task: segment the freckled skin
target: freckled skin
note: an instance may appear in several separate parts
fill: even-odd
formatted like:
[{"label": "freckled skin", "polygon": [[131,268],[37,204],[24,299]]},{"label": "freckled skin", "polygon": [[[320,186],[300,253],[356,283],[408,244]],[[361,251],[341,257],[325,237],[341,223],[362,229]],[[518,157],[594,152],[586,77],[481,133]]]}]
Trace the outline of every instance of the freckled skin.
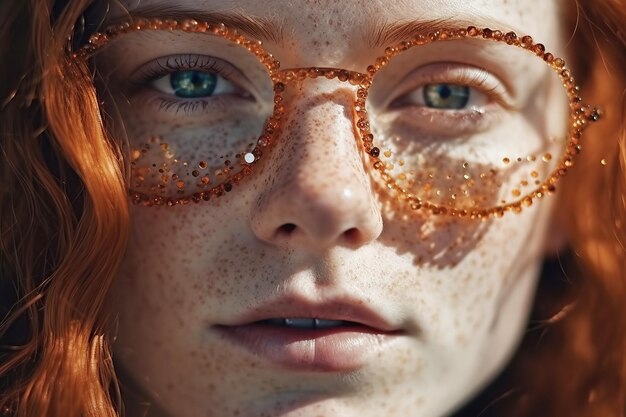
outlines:
[{"label": "freckled skin", "polygon": [[[118,333],[113,352],[123,380],[128,387],[129,416],[142,415],[142,403],[151,402],[148,417],[309,416],[408,416],[433,417],[449,414],[488,382],[504,365],[514,349],[524,326],[542,257],[542,245],[553,200],[549,199],[503,219],[481,222],[432,216],[425,212],[407,213],[395,208],[373,173],[354,136],[351,110],[353,89],[350,85],[322,79],[291,88],[285,96],[290,102],[276,146],[249,180],[228,195],[202,204],[155,208],[132,206],[133,221],[128,249],[110,296],[111,309],[118,320]],[[278,294],[303,294],[321,298],[350,293],[407,331],[407,341],[379,354],[363,368],[349,374],[295,372],[277,368],[220,340],[211,330],[212,325],[223,323]],[[462,15],[469,19],[480,11],[549,42],[557,52],[564,47],[558,31],[556,6],[546,1],[531,8],[522,0],[465,2],[439,0],[390,2],[362,1],[222,2],[191,0],[176,3],[227,12],[232,8],[285,22],[288,38],[286,46],[268,43],[267,47],[286,67],[337,66],[352,69],[354,62],[365,62],[380,52],[349,46],[358,40],[356,28],[365,28],[374,17],[392,22],[409,16],[435,18]],[[190,125],[187,120],[153,119],[143,108],[130,106],[117,117],[116,128],[123,122],[131,144],[152,134],[163,135]],[[178,149],[195,161],[214,158],[229,131],[222,131],[211,145],[199,150],[185,143]],[[114,64],[151,45],[123,41],[104,56]],[[154,43],[153,47],[185,54],[180,41]],[[127,66],[143,64],[128,58]],[[288,233],[282,225],[296,225]],[[122,99],[112,98],[122,110]]]}]

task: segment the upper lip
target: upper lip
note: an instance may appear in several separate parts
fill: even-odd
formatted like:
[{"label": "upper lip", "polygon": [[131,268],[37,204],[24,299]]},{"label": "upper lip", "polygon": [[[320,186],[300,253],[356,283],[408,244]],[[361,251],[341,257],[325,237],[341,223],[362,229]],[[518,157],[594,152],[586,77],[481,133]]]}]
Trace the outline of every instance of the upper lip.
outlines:
[{"label": "upper lip", "polygon": [[365,301],[348,297],[341,297],[317,301],[308,299],[304,297],[292,296],[277,299],[253,308],[234,318],[224,325],[231,326],[239,326],[270,319],[279,318],[314,318],[328,320],[340,320],[353,322],[385,332],[391,332],[401,330],[368,306]]}]

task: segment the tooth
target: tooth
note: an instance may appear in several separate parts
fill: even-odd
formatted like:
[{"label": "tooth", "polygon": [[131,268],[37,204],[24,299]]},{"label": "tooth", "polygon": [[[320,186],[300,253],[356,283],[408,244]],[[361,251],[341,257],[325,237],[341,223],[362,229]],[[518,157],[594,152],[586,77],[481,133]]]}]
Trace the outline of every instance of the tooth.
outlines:
[{"label": "tooth", "polygon": [[289,327],[302,328],[314,328],[315,326],[315,320],[311,318],[286,318],[285,320],[284,318],[285,325]]},{"label": "tooth", "polygon": [[341,320],[333,320],[315,319],[315,327],[321,329],[335,327],[340,326],[345,324],[345,322]]}]

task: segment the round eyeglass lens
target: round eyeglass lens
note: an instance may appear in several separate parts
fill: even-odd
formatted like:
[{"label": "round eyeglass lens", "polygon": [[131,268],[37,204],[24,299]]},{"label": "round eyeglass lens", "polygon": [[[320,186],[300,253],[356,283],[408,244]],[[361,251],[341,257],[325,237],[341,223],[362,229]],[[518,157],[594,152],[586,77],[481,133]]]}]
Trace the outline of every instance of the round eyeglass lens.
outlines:
[{"label": "round eyeglass lens", "polygon": [[566,89],[558,71],[532,52],[507,43],[475,38],[436,41],[412,47],[391,57],[375,74],[365,103],[374,144],[379,150],[379,157],[386,171],[398,185],[421,201],[439,208],[474,212],[519,202],[543,185],[563,161],[570,132],[569,101]]},{"label": "round eyeglass lens", "polygon": [[[131,194],[136,200],[156,204],[169,204],[192,199],[209,199],[211,195],[226,192],[251,172],[251,167],[262,155],[254,149],[265,132],[274,107],[273,85],[267,68],[253,51],[254,47],[242,40],[231,39],[211,33],[191,33],[180,30],[143,30],[121,35],[103,49],[97,59],[100,75],[106,82],[107,90],[103,91],[106,113],[115,114],[114,128],[115,134],[127,137],[130,148],[131,176]],[[144,53],[148,58],[139,68],[129,71],[123,64],[112,68],[106,62],[121,62],[112,55],[124,53],[124,49],[115,43],[155,44],[155,38],[162,40],[162,44],[181,45],[171,50],[184,53]]]}]

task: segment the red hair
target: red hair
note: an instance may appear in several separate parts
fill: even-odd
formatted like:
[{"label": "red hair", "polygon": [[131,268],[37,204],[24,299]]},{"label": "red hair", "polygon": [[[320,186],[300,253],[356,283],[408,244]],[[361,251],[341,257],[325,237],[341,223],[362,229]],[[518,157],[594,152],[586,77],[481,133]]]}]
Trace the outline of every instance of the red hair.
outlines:
[{"label": "red hair", "polygon": [[[96,93],[88,67],[70,61],[68,41],[90,0],[76,0],[57,10],[53,0],[6,0],[0,4],[0,61],[5,63],[0,83],[0,304],[4,318],[0,325],[0,410],[9,416],[116,417],[124,412],[111,355],[111,331],[104,301],[125,249],[129,220],[126,186],[127,173],[122,146],[110,138],[102,124]],[[626,0],[579,0],[563,6],[577,55],[573,64],[577,77],[584,82],[585,99],[605,110],[604,120],[586,132],[584,150],[561,187],[560,206],[572,251],[564,268],[572,282],[563,287],[569,290],[560,296],[552,293],[546,283],[537,298],[537,318],[552,317],[540,332],[531,332],[505,375],[489,393],[502,400],[486,399],[495,415],[567,417],[574,415],[592,417],[621,416],[625,410],[626,292],[623,282],[626,269],[626,141],[624,103],[626,83]],[[486,410],[481,402],[477,411]]]},{"label": "red hair", "polygon": [[[63,416],[67,417],[116,416],[121,402],[110,394],[116,383],[110,353],[104,299],[124,250],[129,221],[124,172],[120,150],[107,137],[102,126],[95,90],[89,79],[88,69],[70,63],[67,53],[67,38],[86,5],[87,1],[73,1],[51,26],[52,1],[9,1],[2,4],[0,11],[0,56],[11,70],[0,79],[0,95],[2,103],[0,126],[1,165],[3,186],[0,192],[0,256],[5,297],[7,291],[13,292],[14,307],[2,323],[3,337],[0,373],[3,385],[0,406],[17,416]],[[6,332],[21,326],[20,332],[10,340]]]}]

